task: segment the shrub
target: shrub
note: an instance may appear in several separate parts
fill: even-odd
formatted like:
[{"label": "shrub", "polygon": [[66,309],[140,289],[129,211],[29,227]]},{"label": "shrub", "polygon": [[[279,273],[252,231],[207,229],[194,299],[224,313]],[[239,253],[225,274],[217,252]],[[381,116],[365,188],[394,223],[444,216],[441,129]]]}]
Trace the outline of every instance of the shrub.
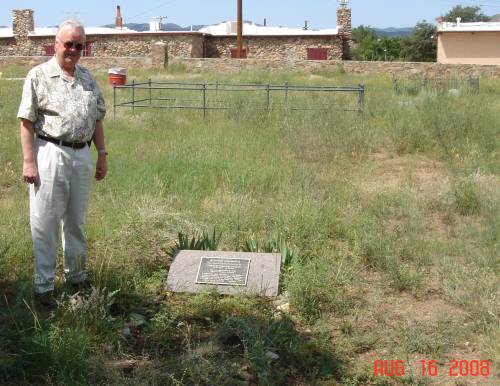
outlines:
[{"label": "shrub", "polygon": [[467,216],[478,214],[481,208],[481,202],[480,198],[479,193],[475,184],[470,178],[459,180],[455,185],[453,191],[455,202],[455,206],[457,211],[460,215]]}]

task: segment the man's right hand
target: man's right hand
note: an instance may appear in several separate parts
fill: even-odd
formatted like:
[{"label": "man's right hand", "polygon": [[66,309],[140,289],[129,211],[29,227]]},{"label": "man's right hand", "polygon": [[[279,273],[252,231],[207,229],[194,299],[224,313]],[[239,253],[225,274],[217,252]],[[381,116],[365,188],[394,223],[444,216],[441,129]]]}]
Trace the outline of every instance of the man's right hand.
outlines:
[{"label": "man's right hand", "polygon": [[23,156],[23,169],[22,176],[24,181],[31,184],[33,183],[36,187],[40,185],[40,179],[35,159],[36,159],[34,148],[34,130],[33,123],[26,119],[21,119],[20,128],[20,134],[21,144]]},{"label": "man's right hand", "polygon": [[33,183],[35,186],[39,186],[40,182],[40,180],[38,170],[36,165],[35,162],[25,162],[27,161],[23,162],[23,180],[28,183],[31,184]]}]

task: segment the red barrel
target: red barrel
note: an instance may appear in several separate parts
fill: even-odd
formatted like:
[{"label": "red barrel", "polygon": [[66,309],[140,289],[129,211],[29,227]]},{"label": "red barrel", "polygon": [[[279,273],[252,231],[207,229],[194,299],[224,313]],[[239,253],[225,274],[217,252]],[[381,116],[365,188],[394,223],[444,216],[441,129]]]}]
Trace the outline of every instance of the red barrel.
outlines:
[{"label": "red barrel", "polygon": [[115,84],[116,85],[124,85],[126,82],[126,75],[119,74],[115,74],[109,73],[108,76],[108,83],[111,85]]},{"label": "red barrel", "polygon": [[125,68],[112,68],[108,70],[108,81],[109,85],[124,85],[126,82],[127,73],[127,69]]}]

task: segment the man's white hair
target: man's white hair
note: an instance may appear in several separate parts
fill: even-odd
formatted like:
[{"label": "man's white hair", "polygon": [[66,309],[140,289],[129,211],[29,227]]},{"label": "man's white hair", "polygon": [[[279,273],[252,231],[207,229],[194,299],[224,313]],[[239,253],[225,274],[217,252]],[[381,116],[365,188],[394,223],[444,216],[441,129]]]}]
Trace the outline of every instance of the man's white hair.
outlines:
[{"label": "man's white hair", "polygon": [[85,35],[85,29],[82,23],[79,21],[75,19],[68,19],[60,24],[58,30],[56,34],[56,39],[59,38],[60,32],[66,29],[70,29],[74,30],[75,29],[79,29],[82,31],[83,35],[83,40],[85,41],[86,36]]}]

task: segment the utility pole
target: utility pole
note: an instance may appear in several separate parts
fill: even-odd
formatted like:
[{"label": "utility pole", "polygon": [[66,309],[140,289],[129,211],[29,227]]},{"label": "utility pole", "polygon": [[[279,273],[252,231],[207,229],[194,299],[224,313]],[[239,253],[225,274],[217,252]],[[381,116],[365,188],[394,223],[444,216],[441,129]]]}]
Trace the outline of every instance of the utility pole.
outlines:
[{"label": "utility pole", "polygon": [[243,26],[242,5],[242,0],[237,0],[237,58],[241,59],[242,55],[242,40]]}]

